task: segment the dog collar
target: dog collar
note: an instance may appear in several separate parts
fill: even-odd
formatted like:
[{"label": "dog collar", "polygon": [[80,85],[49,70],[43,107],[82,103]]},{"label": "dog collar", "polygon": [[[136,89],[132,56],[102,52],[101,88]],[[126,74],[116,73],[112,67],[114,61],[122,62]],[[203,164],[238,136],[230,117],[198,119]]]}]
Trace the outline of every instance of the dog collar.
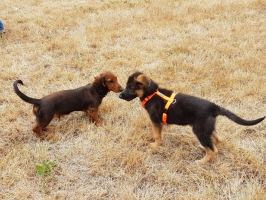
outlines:
[{"label": "dog collar", "polygon": [[174,93],[172,93],[170,97],[168,97],[161,93],[157,90],[155,92],[147,97],[143,100],[142,101],[142,107],[145,108],[145,104],[155,95],[156,95],[156,94],[162,98],[167,101],[166,106],[165,104],[164,111],[162,117],[162,121],[165,125],[167,122],[167,112],[171,104],[174,104],[176,101],[177,100],[173,98],[177,95]]}]

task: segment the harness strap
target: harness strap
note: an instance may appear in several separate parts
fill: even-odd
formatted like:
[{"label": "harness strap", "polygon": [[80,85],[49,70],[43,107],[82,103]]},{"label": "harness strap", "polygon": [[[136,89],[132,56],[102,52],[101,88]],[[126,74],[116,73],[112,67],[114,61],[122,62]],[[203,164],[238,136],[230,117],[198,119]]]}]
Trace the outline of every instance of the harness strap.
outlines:
[{"label": "harness strap", "polygon": [[167,122],[167,110],[168,110],[170,106],[173,102],[175,99],[173,98],[177,95],[174,93],[172,93],[170,97],[170,98],[165,96],[164,94],[164,97],[161,98],[163,98],[168,101],[166,102],[168,103],[166,103],[164,112],[162,116],[162,120],[165,125]]},{"label": "harness strap", "polygon": [[167,122],[167,111],[172,103],[175,103],[175,99],[173,98],[177,95],[174,93],[172,93],[170,97],[168,97],[161,93],[157,90],[157,91],[145,98],[142,102],[142,107],[145,108],[145,104],[155,95],[156,95],[156,94],[162,98],[167,101],[166,106],[165,104],[164,111],[162,117],[162,121],[165,125]]},{"label": "harness strap", "polygon": [[142,102],[142,107],[145,108],[145,104],[155,95],[156,95],[158,91],[157,89],[154,93],[146,97]]}]

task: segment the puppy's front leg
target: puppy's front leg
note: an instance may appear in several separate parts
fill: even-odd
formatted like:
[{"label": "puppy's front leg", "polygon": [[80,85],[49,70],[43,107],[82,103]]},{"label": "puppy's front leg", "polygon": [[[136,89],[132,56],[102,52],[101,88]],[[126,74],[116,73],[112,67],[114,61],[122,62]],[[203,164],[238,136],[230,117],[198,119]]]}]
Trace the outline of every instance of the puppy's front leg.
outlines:
[{"label": "puppy's front leg", "polygon": [[155,142],[151,143],[150,142],[150,146],[153,148],[157,148],[156,147],[162,144],[162,130],[163,126],[162,123],[158,124],[157,123],[153,123],[154,135]]},{"label": "puppy's front leg", "polygon": [[99,121],[98,116],[98,109],[96,108],[91,108],[86,111],[89,116],[89,117],[93,119],[96,125],[100,126],[103,124]]}]

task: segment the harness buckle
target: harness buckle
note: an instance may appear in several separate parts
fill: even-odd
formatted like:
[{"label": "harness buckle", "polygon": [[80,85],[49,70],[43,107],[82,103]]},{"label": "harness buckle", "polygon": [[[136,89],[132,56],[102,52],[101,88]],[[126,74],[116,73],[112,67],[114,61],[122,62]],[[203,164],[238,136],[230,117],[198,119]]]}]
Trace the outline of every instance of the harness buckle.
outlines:
[{"label": "harness buckle", "polygon": [[173,104],[177,103],[176,102],[176,99],[173,99],[172,105]]}]

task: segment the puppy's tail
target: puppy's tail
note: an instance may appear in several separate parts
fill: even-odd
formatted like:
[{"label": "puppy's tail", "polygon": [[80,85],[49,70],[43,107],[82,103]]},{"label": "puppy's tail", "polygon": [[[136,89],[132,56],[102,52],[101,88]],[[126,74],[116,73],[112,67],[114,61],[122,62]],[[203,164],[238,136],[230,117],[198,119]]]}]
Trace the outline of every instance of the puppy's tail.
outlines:
[{"label": "puppy's tail", "polygon": [[247,126],[251,126],[259,123],[265,119],[265,117],[260,118],[255,120],[245,120],[239,117],[230,111],[224,108],[220,107],[219,111],[219,115],[222,115],[227,117],[236,123],[242,125]]},{"label": "puppy's tail", "polygon": [[26,102],[36,105],[39,105],[40,103],[40,99],[37,99],[29,97],[22,93],[19,89],[17,85],[18,83],[23,85],[23,82],[20,80],[16,80],[13,84],[14,89],[16,94],[23,100]]}]

